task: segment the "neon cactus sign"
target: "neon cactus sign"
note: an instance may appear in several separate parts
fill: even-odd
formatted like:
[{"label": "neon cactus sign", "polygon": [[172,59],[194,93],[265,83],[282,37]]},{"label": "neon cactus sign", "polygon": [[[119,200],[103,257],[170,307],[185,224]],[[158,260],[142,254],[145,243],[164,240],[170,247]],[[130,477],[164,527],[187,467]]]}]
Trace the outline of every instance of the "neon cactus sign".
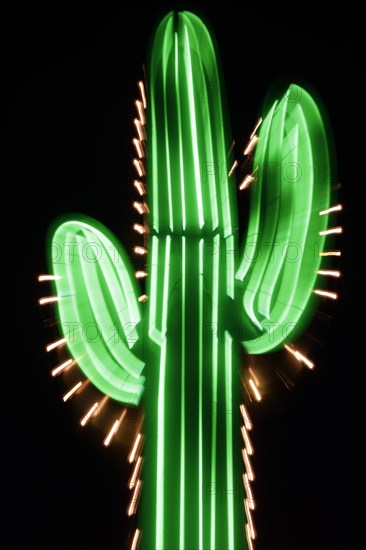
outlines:
[{"label": "neon cactus sign", "polygon": [[[135,444],[131,462],[135,464],[134,492],[130,511],[133,515],[143,482],[141,510],[132,547],[155,548],[251,548],[255,539],[252,454],[251,422],[243,402],[239,373],[241,346],[250,354],[263,354],[285,347],[301,362],[312,369],[313,363],[290,343],[306,326],[315,292],[333,299],[337,294],[316,288],[324,256],[337,254],[324,248],[326,236],[340,228],[328,229],[328,215],[342,207],[329,208],[331,175],[327,139],[319,108],[310,94],[300,87],[292,84],[259,121],[243,154],[253,157],[253,170],[242,181],[241,188],[252,186],[249,224],[241,253],[238,244],[238,221],[233,153],[228,156],[231,138],[216,52],[211,35],[201,20],[191,13],[168,14],[157,28],[151,52],[148,82],[148,102],[142,82],[134,142],[138,158],[134,162],[139,179],[134,183],[142,199],[134,205],[142,218],[135,228],[146,240],[135,252],[147,256],[147,268],[134,274],[121,244],[107,229],[89,218],[73,218],[59,225],[52,238],[53,248],[64,252],[50,263],[56,295],[47,301],[56,301],[61,327],[94,324],[102,328],[100,337],[92,342],[76,330],[74,339],[68,338],[67,331],[54,347],[67,343],[68,351],[88,380],[109,398],[129,406],[143,405],[145,413],[144,469],[141,476],[141,433]],[[148,275],[146,295],[141,296],[134,275],[140,280]],[[123,338],[113,338],[108,328],[120,325]],[[258,385],[251,379],[251,390],[255,399],[262,399]],[[313,167],[320,163],[324,168],[321,180],[317,178]],[[117,420],[107,438],[108,444],[119,425]]]}]

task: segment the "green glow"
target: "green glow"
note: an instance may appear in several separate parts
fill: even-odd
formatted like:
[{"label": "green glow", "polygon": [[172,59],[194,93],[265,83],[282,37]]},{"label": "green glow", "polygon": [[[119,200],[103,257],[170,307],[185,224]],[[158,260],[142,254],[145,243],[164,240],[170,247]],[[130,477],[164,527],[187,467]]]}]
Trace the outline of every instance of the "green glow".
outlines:
[{"label": "green glow", "polygon": [[[260,210],[261,188],[257,189],[255,185],[256,192],[254,194],[252,187],[251,198],[251,210],[249,219],[249,223],[245,245],[247,246],[252,243],[254,243],[259,231],[260,218],[265,214]],[[268,146],[269,128],[276,108],[277,102],[275,102],[268,114],[264,119],[261,126],[260,137],[261,147],[257,147],[255,157],[256,165],[263,166],[265,161],[264,153]],[[244,253],[236,277],[238,280],[243,280],[252,264],[247,259]],[[250,315],[253,319],[254,314]]]},{"label": "green glow", "polygon": [[[185,528],[184,521],[185,516],[184,512],[185,506],[185,346],[186,342],[185,331],[185,309],[183,306],[182,311],[182,341],[181,364],[182,368],[181,373],[181,442],[180,465],[180,513],[179,536],[179,542],[180,548],[184,548],[184,532]],[[182,237],[182,303],[184,304],[186,300],[186,248],[185,237]]]},{"label": "green glow", "polygon": [[225,330],[225,360],[226,382],[225,392],[226,404],[226,449],[227,471],[227,493],[228,505],[227,509],[228,519],[228,548],[234,548],[234,491],[233,468],[233,444],[232,405],[232,343],[233,339],[229,333]]},{"label": "green glow", "polygon": [[157,311],[158,287],[158,261],[159,241],[157,237],[153,236],[151,241],[152,247],[152,260],[150,265],[151,267],[150,271],[151,273],[150,310],[149,333],[150,338],[157,344],[161,345],[163,341],[162,329],[159,331],[156,326]]},{"label": "green glow", "polygon": [[165,156],[167,165],[166,168],[166,177],[168,193],[169,217],[169,226],[171,231],[173,231],[173,217],[172,194],[171,169],[170,161],[169,146],[169,137],[167,119],[167,107],[168,93],[166,80],[167,62],[167,57],[169,53],[169,47],[168,38],[172,31],[173,26],[173,22],[171,19],[168,24],[167,31],[164,36],[163,57],[163,65],[164,71],[163,75],[164,97],[164,114],[165,130],[164,134],[165,138],[165,146],[166,152]]},{"label": "green glow", "polygon": [[139,402],[143,388],[144,377],[140,376],[145,363],[129,350],[138,341],[141,316],[134,280],[131,275],[126,255],[116,240],[103,226],[88,218],[78,221],[69,221],[61,224],[55,232],[51,243],[54,256],[51,260],[53,273],[61,278],[54,282],[56,294],[62,298],[57,305],[60,325],[67,340],[67,346],[70,353],[84,373],[98,389],[115,400],[134,405]]},{"label": "green glow", "polygon": [[199,333],[198,337],[199,353],[199,387],[198,391],[199,401],[198,407],[199,407],[198,425],[199,433],[199,440],[198,444],[199,448],[199,490],[198,495],[199,517],[199,549],[202,550],[203,546],[203,278],[204,274],[203,265],[203,254],[204,240],[200,238],[199,245]]},{"label": "green glow", "polygon": [[164,451],[165,443],[165,390],[166,360],[166,335],[167,317],[168,297],[169,281],[170,249],[171,239],[168,235],[166,238],[165,249],[163,305],[162,325],[163,343],[161,349],[160,369],[159,378],[158,403],[158,413],[157,422],[158,428],[157,441],[158,445],[157,454],[157,474],[156,476],[157,484],[156,529],[156,548],[164,548],[164,473],[165,455]]},{"label": "green glow", "polygon": [[[213,327],[217,327],[218,323],[218,310],[219,288],[219,254],[215,253],[213,261],[213,283],[212,306],[212,323]],[[217,404],[218,382],[218,339],[217,334],[214,334],[212,342],[213,347],[212,354],[213,358],[212,365],[213,369],[212,376],[212,403]],[[214,488],[216,485],[216,456],[217,450],[216,446],[217,434],[217,418],[216,414],[212,414],[212,437],[211,460],[211,483]],[[215,550],[216,546],[215,536],[216,532],[216,526],[215,521],[216,515],[215,500],[211,498],[211,536],[210,545],[213,550]],[[218,251],[220,239],[219,235],[214,236],[214,244]]]},{"label": "green glow", "polygon": [[[53,245],[63,250],[68,242],[77,252],[73,261],[52,261],[52,272],[61,278],[55,281],[60,324],[65,336],[70,322],[78,323],[74,339],[68,339],[68,350],[94,385],[118,402],[137,405],[143,392],[146,437],[141,514],[137,522],[143,533],[140,549],[246,549],[240,435],[236,417],[241,396],[239,376],[241,343],[252,355],[280,348],[287,337],[304,328],[311,312],[311,298],[321,258],[314,256],[314,243],[322,251],[325,238],[317,234],[327,227],[328,217],[317,213],[329,206],[330,169],[328,148],[323,122],[315,101],[303,88],[293,86],[264,113],[254,160],[258,178],[252,185],[250,215],[243,253],[238,267],[234,256],[238,249],[235,177],[227,178],[227,153],[231,139],[216,51],[211,35],[200,19],[188,12],[166,15],[155,32],[148,70],[149,109],[147,113],[147,184],[150,213],[147,302],[142,316],[137,291],[125,253],[114,237],[104,227],[89,219],[61,223],[53,237]],[[94,343],[82,337],[82,328],[90,323],[101,326],[102,337]],[[303,251],[297,262],[284,256],[293,247]],[[115,339],[109,329],[118,322],[124,337]],[[322,180],[316,179],[313,167],[322,166]],[[253,326],[243,338],[240,329]],[[128,338],[132,322],[134,338]],[[103,253],[97,258],[93,246]],[[91,256],[82,256],[86,246]]]},{"label": "green glow", "polygon": [[182,205],[182,226],[184,231],[186,228],[186,206],[185,202],[184,179],[184,167],[183,158],[182,135],[181,106],[178,73],[179,75],[179,67],[178,44],[178,36],[176,32],[174,36],[175,42],[175,89],[177,101],[178,120],[179,136],[179,154],[180,176],[181,197]]},{"label": "green glow", "polygon": [[235,189],[229,188],[226,173],[226,153],[231,142],[228,123],[224,115],[221,93],[221,81],[216,61],[216,52],[209,32],[198,18],[186,12],[178,15],[179,23],[173,27],[171,14],[165,17],[156,30],[150,64],[150,90],[151,113],[149,122],[151,126],[151,137],[148,141],[149,152],[148,161],[149,186],[151,205],[151,218],[153,229],[161,234],[171,229],[171,217],[174,221],[174,231],[187,230],[196,233],[200,228],[219,229],[227,236],[232,234],[232,223],[236,224]]},{"label": "green glow", "polygon": [[198,207],[198,213],[199,227],[202,228],[204,223],[202,199],[201,180],[200,167],[198,155],[198,147],[196,130],[197,126],[196,119],[196,109],[194,96],[193,81],[192,66],[190,48],[187,26],[184,26],[185,38],[185,55],[188,87],[189,109],[191,128],[191,134],[193,153],[195,177],[196,192]]},{"label": "green glow", "polygon": [[[291,339],[291,334],[297,335],[304,330],[312,310],[311,298],[320,264],[320,256],[314,254],[314,243],[322,252],[325,238],[318,234],[327,227],[327,216],[318,216],[319,211],[329,206],[330,183],[329,154],[325,130],[318,107],[310,95],[298,86],[292,86],[279,102],[275,103],[263,122],[254,162],[259,168],[257,181],[253,187],[251,199],[251,214],[248,232],[248,240],[252,245],[253,255],[256,261],[249,261],[245,251],[236,278],[243,283],[244,324],[246,315],[261,329],[243,342],[249,353],[265,353],[279,348],[286,339]],[[313,177],[315,166],[322,166],[322,179]],[[290,257],[289,250],[298,255]],[[297,101],[290,100],[296,93]]]},{"label": "green glow", "polygon": [[[156,158],[157,152],[157,144],[156,125],[157,119],[154,105],[155,105],[153,94],[153,91],[151,91],[151,117],[152,121],[151,125],[152,141],[152,153]],[[153,188],[153,198],[152,196],[153,207],[151,216],[153,228],[155,230],[157,230],[159,225],[159,209],[158,194],[158,190],[155,185]],[[157,163],[152,163],[153,177],[156,182],[158,177],[157,172]]]},{"label": "green glow", "polygon": [[[244,300],[244,306],[250,318],[254,324],[260,326],[262,329],[262,325],[258,318],[254,309],[254,302],[257,296],[264,271],[266,265],[265,261],[254,261],[254,265],[253,268],[255,272],[254,276],[250,280],[250,284],[247,285],[245,289]],[[284,109],[282,108],[277,111],[274,126],[273,134],[276,135],[276,132],[280,132],[277,135],[282,136],[282,125],[284,113]],[[274,228],[274,224],[267,224],[267,231],[262,241],[270,244],[273,242],[274,234],[273,235]],[[270,253],[269,246],[260,248],[259,254],[264,255],[268,258]],[[272,147],[278,147],[276,139]],[[252,257],[255,260],[255,256]]]},{"label": "green glow", "polygon": [[225,240],[225,249],[227,269],[227,295],[234,299],[234,281],[235,259],[234,255],[235,253],[235,243],[234,236],[230,234]]}]

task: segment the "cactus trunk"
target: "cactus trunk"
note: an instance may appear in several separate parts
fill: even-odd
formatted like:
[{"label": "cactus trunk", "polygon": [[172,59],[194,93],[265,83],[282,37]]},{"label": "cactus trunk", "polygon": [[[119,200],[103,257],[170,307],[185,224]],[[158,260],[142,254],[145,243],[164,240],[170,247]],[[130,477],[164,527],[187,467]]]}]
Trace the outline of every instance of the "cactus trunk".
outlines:
[{"label": "cactus trunk", "polygon": [[239,413],[240,388],[238,366],[239,348],[230,331],[235,325],[234,289],[235,205],[235,187],[228,184],[227,157],[230,141],[217,58],[212,36],[199,18],[187,12],[167,15],[156,30],[149,69],[150,116],[148,122],[148,183],[150,214],[149,273],[149,318],[145,320],[148,357],[145,400],[146,420],[146,438],[141,517],[142,547],[160,549],[246,548]]},{"label": "cactus trunk", "polygon": [[144,481],[141,513],[142,548],[171,549],[246,548],[245,540],[241,448],[239,414],[240,383],[238,369],[239,350],[230,333],[235,315],[233,300],[227,294],[227,288],[233,284],[233,275],[226,259],[224,239],[218,234],[210,239],[165,236],[152,238],[150,297],[157,296],[150,305],[149,334],[154,341],[149,348],[149,369],[147,374],[145,399],[146,421],[146,435]]}]

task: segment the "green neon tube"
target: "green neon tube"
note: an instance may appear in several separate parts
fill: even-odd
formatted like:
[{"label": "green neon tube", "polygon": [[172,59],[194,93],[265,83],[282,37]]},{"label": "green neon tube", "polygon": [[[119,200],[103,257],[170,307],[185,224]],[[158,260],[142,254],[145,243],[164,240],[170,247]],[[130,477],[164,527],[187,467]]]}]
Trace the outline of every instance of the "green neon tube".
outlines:
[{"label": "green neon tube", "polygon": [[[53,273],[60,278],[54,282],[56,294],[62,299],[58,302],[58,312],[60,325],[67,340],[67,347],[86,377],[101,391],[112,398],[136,406],[142,395],[144,378],[140,375],[145,363],[135,355],[130,348],[135,345],[139,338],[139,327],[141,320],[140,306],[137,300],[136,286],[130,271],[129,262],[120,245],[106,228],[92,220],[86,218],[62,223],[54,233],[52,241],[53,256],[51,260]],[[95,332],[88,335],[88,328]]]},{"label": "green neon tube", "polygon": [[[310,94],[297,86],[291,86],[280,101],[275,103],[263,122],[253,164],[258,167],[258,178],[251,195],[251,214],[248,231],[248,241],[244,243],[243,257],[236,276],[239,291],[243,296],[242,323],[247,326],[258,327],[249,338],[244,340],[245,348],[252,354],[265,353],[280,348],[286,339],[291,341],[291,335],[303,332],[314,310],[312,295],[322,257],[313,250],[323,251],[325,238],[319,233],[327,228],[328,216],[319,216],[319,212],[329,207],[330,189],[330,160],[326,134],[318,106]],[[315,178],[314,168],[318,165],[322,166],[322,179]],[[295,94],[297,101],[288,100]],[[246,253],[249,242],[251,254]]]}]

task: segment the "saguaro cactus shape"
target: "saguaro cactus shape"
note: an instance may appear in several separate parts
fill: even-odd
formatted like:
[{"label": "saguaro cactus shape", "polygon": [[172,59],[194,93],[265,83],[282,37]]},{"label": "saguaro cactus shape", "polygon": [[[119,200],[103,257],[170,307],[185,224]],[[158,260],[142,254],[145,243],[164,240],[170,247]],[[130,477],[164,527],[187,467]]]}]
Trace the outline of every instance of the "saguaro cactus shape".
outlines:
[{"label": "saguaro cactus shape", "polygon": [[[222,80],[212,35],[200,19],[190,12],[169,13],[157,28],[152,47],[148,74],[147,147],[147,178],[149,222],[147,273],[149,301],[141,305],[132,270],[123,248],[105,227],[88,218],[71,219],[59,225],[53,236],[51,266],[55,285],[59,318],[69,352],[92,383],[110,398],[133,407],[142,401],[145,410],[143,487],[138,522],[141,548],[170,549],[238,549],[252,547],[255,534],[252,513],[255,506],[251,484],[253,477],[250,464],[251,444],[241,402],[240,361],[241,346],[251,354],[267,353],[285,346],[303,330],[311,312],[328,224],[330,167],[326,133],[316,101],[301,86],[291,85],[263,116],[262,125],[252,134],[247,153],[256,143],[249,224],[242,248],[239,253],[235,177],[229,173],[234,158],[227,156],[231,141]],[[94,343],[82,337],[82,327],[95,323],[101,331]],[[76,326],[70,338],[71,323]],[[321,165],[321,178],[316,172]]]}]

